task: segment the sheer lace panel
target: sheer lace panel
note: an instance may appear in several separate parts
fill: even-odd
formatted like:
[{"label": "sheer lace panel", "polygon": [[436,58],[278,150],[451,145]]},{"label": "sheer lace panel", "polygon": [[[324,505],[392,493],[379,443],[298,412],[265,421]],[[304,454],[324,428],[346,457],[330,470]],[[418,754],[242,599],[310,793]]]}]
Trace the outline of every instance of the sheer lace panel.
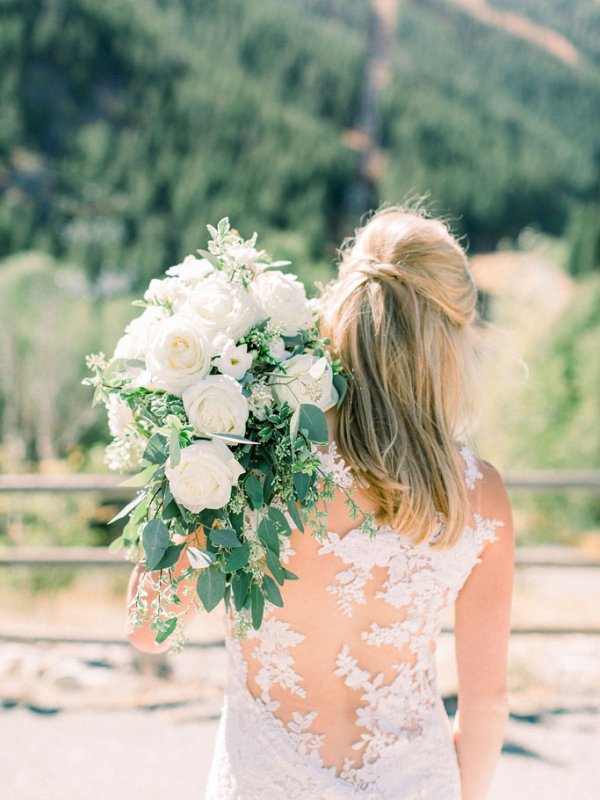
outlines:
[{"label": "sheer lace panel", "polygon": [[[495,530],[501,522],[476,514],[455,547],[438,551],[426,543],[414,546],[407,537],[389,528],[380,528],[372,539],[355,528],[343,534],[331,531],[322,542],[296,531],[288,543],[289,568],[302,580],[284,584],[284,608],[267,607],[262,629],[239,642],[228,636],[234,678],[251,703],[292,743],[295,751],[335,777],[366,793],[382,781],[381,763],[398,764],[398,757],[410,751],[435,757],[441,742],[449,742],[447,722],[436,685],[435,644],[447,609],[479,559],[483,546],[496,538]],[[333,445],[322,456],[323,466],[349,487],[353,478]],[[466,486],[472,490],[483,477],[473,453],[462,446]]]}]

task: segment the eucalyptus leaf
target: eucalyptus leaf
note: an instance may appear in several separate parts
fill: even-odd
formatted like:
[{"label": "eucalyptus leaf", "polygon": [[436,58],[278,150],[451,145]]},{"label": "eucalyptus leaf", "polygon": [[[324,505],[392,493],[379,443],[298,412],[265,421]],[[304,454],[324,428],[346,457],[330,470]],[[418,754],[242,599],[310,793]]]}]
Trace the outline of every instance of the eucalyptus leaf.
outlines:
[{"label": "eucalyptus leaf", "polygon": [[252,624],[254,629],[258,630],[261,626],[264,610],[264,604],[265,606],[264,597],[261,589],[257,584],[253,584],[251,591],[251,604]]},{"label": "eucalyptus leaf", "polygon": [[295,473],[293,477],[293,482],[299,502],[303,502],[305,499],[311,484],[311,477],[303,473]]},{"label": "eucalyptus leaf", "polygon": [[285,579],[288,580],[298,580],[299,578],[296,574],[288,570],[284,567],[283,566],[283,571]]},{"label": "eucalyptus leaf", "polygon": [[242,609],[246,600],[252,578],[252,574],[247,572],[242,572],[233,576],[232,583],[232,588],[235,607],[238,611]]},{"label": "eucalyptus leaf", "polygon": [[257,533],[260,541],[264,544],[267,549],[273,551],[278,557],[280,550],[280,545],[277,526],[275,524],[268,516],[260,521],[257,529]]},{"label": "eucalyptus leaf", "polygon": [[137,474],[119,483],[119,487],[131,487],[144,486],[153,478],[159,467],[159,464],[152,464],[147,467]]},{"label": "eucalyptus leaf", "polygon": [[217,567],[213,566],[205,569],[200,574],[197,580],[197,593],[206,611],[209,612],[214,609],[223,598],[225,593],[226,583],[225,574]]},{"label": "eucalyptus leaf", "polygon": [[142,535],[142,541],[145,553],[147,567],[149,571],[153,571],[164,555],[170,543],[169,531],[162,520],[158,519],[151,519],[144,527]]},{"label": "eucalyptus leaf", "polygon": [[317,406],[310,404],[301,404],[294,412],[290,420],[290,437],[292,442],[294,442],[299,432],[303,433],[307,439],[315,444],[327,444],[329,437],[327,422],[324,413]]},{"label": "eucalyptus leaf", "polygon": [[347,391],[348,386],[348,382],[346,378],[342,375],[336,372],[333,376],[333,384],[338,393],[338,399],[336,405],[339,408],[343,401]]},{"label": "eucalyptus leaf", "polygon": [[267,575],[263,575],[263,591],[266,599],[274,605],[279,607],[283,607],[283,601],[281,593],[276,583]]},{"label": "eucalyptus leaf", "polygon": [[291,527],[282,511],[277,508],[271,507],[268,512],[268,517],[274,524],[277,528],[279,532],[287,536],[291,534]]},{"label": "eucalyptus leaf", "polygon": [[145,492],[141,492],[131,501],[124,507],[110,520],[108,524],[110,524],[123,518],[131,512],[138,506],[146,499],[147,493]]},{"label": "eucalyptus leaf", "polygon": [[235,572],[248,564],[250,553],[249,543],[245,542],[241,547],[235,549],[228,558],[225,564],[225,570],[228,572]]},{"label": "eucalyptus leaf", "polygon": [[155,433],[149,440],[144,451],[143,459],[153,464],[163,464],[167,458],[167,439],[162,434]]},{"label": "eucalyptus leaf", "polygon": [[124,547],[125,543],[123,536],[119,536],[109,544],[108,548],[109,552],[118,552]]},{"label": "eucalyptus leaf", "polygon": [[220,529],[216,528],[209,532],[209,538],[212,543],[230,548],[237,548],[242,546],[242,544],[239,540],[236,531],[230,528],[224,528]]},{"label": "eucalyptus leaf", "polygon": [[266,553],[266,562],[268,567],[276,581],[281,585],[285,582],[285,575],[278,556],[274,552],[267,548]]},{"label": "eucalyptus leaf", "polygon": [[250,502],[251,507],[255,510],[259,509],[264,505],[263,489],[262,485],[258,478],[254,474],[249,474],[244,481],[244,488]]},{"label": "eucalyptus leaf", "polygon": [[183,544],[177,545],[170,544],[167,548],[163,556],[152,571],[167,569],[173,566],[178,561],[181,551],[184,546]]},{"label": "eucalyptus leaf", "polygon": [[297,504],[295,500],[291,499],[288,503],[287,508],[288,512],[294,523],[297,529],[304,533],[304,526],[300,511]]}]

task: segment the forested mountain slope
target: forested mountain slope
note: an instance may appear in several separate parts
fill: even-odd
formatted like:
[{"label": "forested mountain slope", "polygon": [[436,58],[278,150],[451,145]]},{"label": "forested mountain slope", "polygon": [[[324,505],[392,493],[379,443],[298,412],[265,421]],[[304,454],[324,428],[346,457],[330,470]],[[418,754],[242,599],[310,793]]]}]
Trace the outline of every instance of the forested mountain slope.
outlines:
[{"label": "forested mountain slope", "polygon": [[[294,230],[310,259],[332,254],[334,245],[356,221],[345,217],[348,193],[359,167],[358,155],[345,132],[353,128],[361,102],[367,64],[374,56],[370,4],[363,0],[108,0],[0,0],[0,195],[0,256],[35,247],[82,266],[93,281],[103,272],[124,271],[139,283],[204,241],[203,223],[228,213],[244,232]],[[390,81],[376,99],[382,168],[375,178],[374,199],[396,201],[409,191],[430,191],[439,211],[452,214],[460,231],[468,233],[473,249],[489,248],[529,223],[559,234],[578,210],[598,201],[599,148],[596,139],[600,93],[598,50],[591,33],[598,20],[598,5],[591,0],[554,2],[498,0],[487,5],[517,11],[565,36],[583,55],[575,67],[485,22],[450,0],[401,0],[390,58]]]}]

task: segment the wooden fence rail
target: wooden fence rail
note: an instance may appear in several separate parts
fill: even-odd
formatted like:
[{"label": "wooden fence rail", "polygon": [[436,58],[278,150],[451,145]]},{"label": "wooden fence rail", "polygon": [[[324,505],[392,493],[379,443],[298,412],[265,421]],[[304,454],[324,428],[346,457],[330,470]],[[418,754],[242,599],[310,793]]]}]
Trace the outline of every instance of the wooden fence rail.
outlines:
[{"label": "wooden fence rail", "polygon": [[[0,493],[11,493],[50,492],[54,493],[79,492],[96,492],[104,495],[130,497],[135,494],[136,489],[120,485],[127,478],[110,474],[84,474],[56,475],[33,473],[0,475]],[[508,472],[504,475],[505,484],[512,491],[543,492],[552,492],[577,490],[600,491],[600,470],[528,470],[530,471]]]},{"label": "wooden fence rail", "polygon": [[[0,475],[0,493],[64,493],[93,492],[115,500],[131,498],[137,492],[134,488],[122,486],[123,477],[105,474],[46,475],[41,474]],[[131,569],[131,564],[118,555],[100,547],[42,547],[16,547],[0,549],[0,567],[25,567],[52,566],[78,568],[106,567]],[[509,472],[503,477],[509,490],[519,492],[600,491],[600,470],[555,470],[545,471]],[[539,568],[600,569],[600,559],[586,558],[574,548],[558,546],[517,547],[516,564],[518,569]],[[31,635],[0,632],[0,642],[127,645],[126,639],[72,637],[67,635]],[[567,627],[519,627],[513,629],[512,635],[570,635],[586,635],[600,636],[600,628],[571,626]],[[203,648],[222,647],[224,643],[222,639],[206,642],[189,641],[189,646]],[[451,628],[445,628],[444,632],[451,632]]]}]

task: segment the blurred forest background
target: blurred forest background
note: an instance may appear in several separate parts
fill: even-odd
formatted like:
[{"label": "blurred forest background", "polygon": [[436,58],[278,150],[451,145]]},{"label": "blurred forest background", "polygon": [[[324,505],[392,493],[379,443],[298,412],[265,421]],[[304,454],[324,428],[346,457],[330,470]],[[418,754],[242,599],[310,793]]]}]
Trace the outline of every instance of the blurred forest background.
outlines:
[{"label": "blurred forest background", "polygon": [[[109,437],[103,415],[90,408],[89,390],[81,386],[86,352],[111,351],[147,282],[207,242],[205,225],[227,215],[246,237],[259,230],[259,243],[279,258],[288,258],[307,282],[330,278],[337,246],[370,207],[428,191],[434,212],[447,216],[468,245],[487,317],[507,331],[503,370],[486,375],[488,397],[477,442],[483,455],[505,469],[598,467],[600,359],[600,4],[589,0],[295,0],[0,0],[0,320],[0,468],[6,472],[103,470],[102,450]],[[117,534],[104,526],[112,511],[83,496],[1,497],[0,544],[98,544]],[[600,539],[599,499],[576,494],[522,498],[517,509],[521,540],[575,543]],[[519,379],[515,352],[529,364],[529,380]]]}]

